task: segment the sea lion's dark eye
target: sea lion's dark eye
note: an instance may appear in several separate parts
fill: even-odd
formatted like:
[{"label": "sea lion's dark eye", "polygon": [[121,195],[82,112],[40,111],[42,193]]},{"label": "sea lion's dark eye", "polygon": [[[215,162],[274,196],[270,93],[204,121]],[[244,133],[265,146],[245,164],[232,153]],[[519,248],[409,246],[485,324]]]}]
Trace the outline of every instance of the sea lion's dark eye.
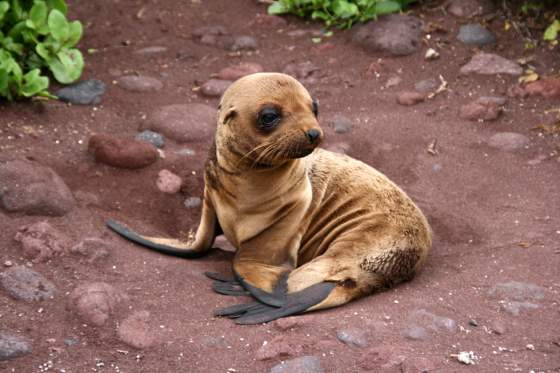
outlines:
[{"label": "sea lion's dark eye", "polygon": [[281,115],[277,108],[271,107],[264,107],[259,113],[258,118],[258,122],[261,128],[269,129],[277,125],[281,118]]},{"label": "sea lion's dark eye", "polygon": [[316,118],[317,116],[318,118],[318,103],[316,99],[313,99],[312,104],[312,111]]}]

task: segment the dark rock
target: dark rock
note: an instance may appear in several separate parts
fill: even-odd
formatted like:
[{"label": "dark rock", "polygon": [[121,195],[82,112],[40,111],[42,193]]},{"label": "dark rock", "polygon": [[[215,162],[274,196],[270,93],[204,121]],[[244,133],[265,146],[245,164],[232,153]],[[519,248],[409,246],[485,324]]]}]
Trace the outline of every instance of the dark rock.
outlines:
[{"label": "dark rock", "polygon": [[376,53],[381,53],[393,56],[402,56],[411,54],[416,52],[421,47],[422,23],[417,17],[395,14],[386,16],[380,17],[376,22],[372,22],[360,27],[354,35],[353,40],[367,50]]},{"label": "dark rock", "polygon": [[497,133],[489,138],[488,145],[495,148],[506,151],[514,151],[522,148],[529,143],[529,138],[523,135],[518,133],[506,132],[500,132],[502,133]]},{"label": "dark rock", "polygon": [[98,283],[89,283],[78,286],[70,295],[70,308],[76,312],[84,322],[99,326],[104,325],[111,315],[116,305],[127,297],[119,292],[109,284],[100,282]]},{"label": "dark rock", "polygon": [[150,143],[156,147],[159,148],[163,148],[165,144],[165,140],[163,135],[159,134],[159,133],[148,130],[145,130],[135,136],[135,139],[141,141],[145,141]]},{"label": "dark rock", "polygon": [[494,7],[491,1],[487,0],[452,0],[448,6],[447,9],[448,12],[453,15],[460,18],[470,18],[487,14],[493,11]]},{"label": "dark rock", "polygon": [[24,266],[14,266],[0,274],[0,284],[10,295],[16,299],[28,301],[38,301],[53,298],[56,292],[55,285],[38,273]]},{"label": "dark rock", "polygon": [[234,43],[234,39],[229,34],[226,28],[222,26],[205,26],[195,30],[193,33],[193,37],[195,41],[201,44],[211,46],[227,49],[230,49]]},{"label": "dark rock", "polygon": [[560,77],[548,77],[537,81],[529,83],[524,87],[524,91],[531,96],[539,95],[545,98],[554,99],[560,99]]},{"label": "dark rock", "polygon": [[106,86],[104,82],[96,79],[91,79],[72,84],[57,91],[55,94],[60,100],[74,104],[87,105],[96,105],[100,103],[102,96],[105,92]]},{"label": "dark rock", "polygon": [[308,342],[305,337],[295,335],[281,335],[275,337],[270,341],[258,349],[256,353],[255,358],[260,361],[278,358],[294,357],[302,354],[304,347]]},{"label": "dark rock", "polygon": [[469,325],[476,327],[479,325],[477,321],[474,319],[470,319],[468,323],[469,323]]},{"label": "dark rock", "polygon": [[319,67],[314,64],[310,61],[306,61],[301,63],[293,63],[289,64],[284,68],[283,73],[290,75],[299,80],[308,80],[317,76],[319,71]]},{"label": "dark rock", "polygon": [[496,37],[487,29],[481,25],[477,23],[461,25],[457,39],[463,43],[468,45],[483,46],[481,45],[491,44],[496,42]]},{"label": "dark rock", "polygon": [[206,96],[211,97],[221,97],[222,95],[232,83],[232,81],[215,79],[211,79],[204,83],[201,87],[201,93]]},{"label": "dark rock", "polygon": [[488,121],[495,120],[499,117],[503,110],[503,106],[507,100],[503,97],[481,97],[470,103],[461,106],[459,113],[460,118],[473,121],[483,120]]},{"label": "dark rock", "polygon": [[166,52],[169,48],[162,46],[150,46],[152,47],[147,47],[139,49],[134,52],[136,54],[144,55],[155,54]]},{"label": "dark rock", "polygon": [[502,74],[516,75],[521,75],[523,71],[522,67],[515,62],[507,59],[495,54],[480,52],[473,56],[471,60],[460,69],[460,74],[468,74],[473,73],[485,75]]},{"label": "dark rock", "polygon": [[181,177],[163,168],[158,174],[158,178],[156,182],[157,187],[161,192],[170,194],[174,194],[180,191],[182,183]]},{"label": "dark rock", "polygon": [[63,255],[68,249],[69,243],[69,238],[65,235],[53,227],[47,221],[42,221],[19,228],[14,238],[16,241],[21,243],[24,256],[36,263],[49,260],[55,256]]},{"label": "dark rock", "polygon": [[70,252],[74,254],[79,255],[86,259],[88,263],[93,263],[108,257],[111,251],[111,245],[106,241],[102,239],[94,237],[84,239],[77,244],[70,248]]},{"label": "dark rock", "polygon": [[195,103],[189,104],[178,104],[166,106],[159,109],[151,115],[148,121],[149,128],[166,136],[178,142],[196,141],[207,140],[211,138],[214,132],[216,125],[216,110],[207,105]]},{"label": "dark rock", "polygon": [[50,167],[45,167],[39,164],[25,160],[14,160],[0,165],[0,206],[9,212],[23,212],[29,215],[43,215],[62,216],[71,211],[75,207],[76,202],[69,188],[59,176]]},{"label": "dark rock", "polygon": [[233,51],[250,50],[255,50],[258,48],[258,44],[255,38],[251,36],[239,36],[234,38],[233,45],[231,46],[231,50]]},{"label": "dark rock", "polygon": [[153,77],[143,76],[129,75],[120,77],[117,81],[118,85],[124,89],[133,92],[140,92],[157,91],[163,88],[163,83],[159,80]]},{"label": "dark rock", "polygon": [[244,76],[264,71],[263,67],[259,64],[255,63],[243,63],[235,65],[229,66],[219,71],[217,75],[217,79],[223,80],[234,81]]},{"label": "dark rock", "polygon": [[425,100],[425,95],[419,92],[413,91],[403,91],[399,93],[398,92],[396,100],[398,104],[406,106],[410,106],[415,105]]},{"label": "dark rock", "polygon": [[335,133],[342,134],[349,132],[352,126],[352,123],[350,119],[344,116],[340,115],[335,115],[335,116],[331,122],[331,127],[334,129]]},{"label": "dark rock", "polygon": [[428,93],[433,92],[439,87],[440,83],[438,79],[432,78],[428,79],[417,82],[414,87],[417,92],[424,93],[424,94]]},{"label": "dark rock", "polygon": [[134,169],[144,167],[153,163],[158,159],[159,155],[157,150],[151,143],[130,139],[117,138],[103,134],[96,134],[91,137],[88,144],[88,151],[94,155],[96,161],[110,165],[114,167]]},{"label": "dark rock", "polygon": [[117,336],[122,342],[134,348],[143,349],[153,346],[156,342],[155,333],[155,329],[150,324],[151,314],[147,311],[137,311],[130,315],[124,320],[121,323],[117,329]]},{"label": "dark rock", "polygon": [[202,200],[198,197],[188,197],[184,202],[184,206],[188,208],[196,208],[202,205]]},{"label": "dark rock", "polygon": [[22,337],[4,332],[0,332],[0,361],[10,360],[24,355],[32,352],[32,349],[28,341],[27,341]]},{"label": "dark rock", "polygon": [[336,335],[338,340],[347,345],[352,347],[356,347],[363,348],[368,346],[367,333],[361,329],[352,328],[350,329],[344,329],[337,331]]},{"label": "dark rock", "polygon": [[303,356],[294,359],[288,360],[282,363],[278,364],[271,368],[270,373],[324,373],[325,371],[321,364],[319,358],[312,356]]}]

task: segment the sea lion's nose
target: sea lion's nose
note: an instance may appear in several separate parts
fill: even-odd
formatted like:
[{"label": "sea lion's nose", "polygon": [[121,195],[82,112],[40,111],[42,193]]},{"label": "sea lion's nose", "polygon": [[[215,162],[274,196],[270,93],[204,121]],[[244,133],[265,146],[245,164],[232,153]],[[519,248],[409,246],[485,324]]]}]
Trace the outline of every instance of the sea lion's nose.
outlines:
[{"label": "sea lion's nose", "polygon": [[319,130],[315,129],[311,129],[306,132],[306,134],[308,139],[311,144],[313,144],[320,138],[321,134],[321,133]]}]

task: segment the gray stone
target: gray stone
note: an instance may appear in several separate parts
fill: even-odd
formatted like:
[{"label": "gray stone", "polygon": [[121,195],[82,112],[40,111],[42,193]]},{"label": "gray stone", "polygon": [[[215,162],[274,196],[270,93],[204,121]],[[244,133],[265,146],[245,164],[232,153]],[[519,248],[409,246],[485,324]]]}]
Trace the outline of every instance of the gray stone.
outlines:
[{"label": "gray stone", "polygon": [[417,17],[395,14],[386,16],[380,17],[376,22],[372,22],[360,27],[354,35],[352,40],[367,50],[376,53],[381,53],[393,56],[402,56],[411,54],[416,52],[421,47],[422,23]]},{"label": "gray stone", "polygon": [[55,94],[60,100],[74,104],[85,105],[96,105],[100,103],[102,96],[105,92],[106,86],[104,82],[96,79],[81,81],[65,87],[57,91]]},{"label": "gray stone", "polygon": [[215,131],[216,123],[216,110],[207,105],[196,103],[188,104],[177,104],[165,106],[155,111],[149,118],[147,122],[148,128],[155,131],[163,134],[167,137],[181,143],[191,141],[201,141],[210,139]]},{"label": "gray stone", "polygon": [[161,46],[150,46],[152,47],[147,47],[139,49],[134,52],[136,54],[146,55],[151,54],[156,54],[165,52],[169,49],[167,47]]},{"label": "gray stone", "polygon": [[184,206],[188,208],[196,208],[202,205],[202,200],[198,197],[188,197],[184,202]]},{"label": "gray stone", "polygon": [[481,25],[477,23],[472,23],[470,24],[462,25],[456,38],[463,43],[469,45],[482,46],[487,44],[491,44],[496,42],[496,37],[487,29]]},{"label": "gray stone", "polygon": [[204,83],[201,87],[201,93],[206,96],[211,97],[221,97],[222,95],[232,83],[232,81],[215,79],[211,79]]},{"label": "gray stone", "polygon": [[231,49],[234,43],[234,39],[229,34],[226,28],[222,26],[217,25],[215,26],[206,26],[196,29],[193,33],[194,40],[201,44],[216,47],[227,49]]},{"label": "gray stone", "polygon": [[165,145],[165,141],[164,136],[156,132],[151,131],[149,130],[145,130],[135,136],[135,140],[145,141],[150,143],[156,147],[159,148],[163,148]]},{"label": "gray stone", "polygon": [[38,273],[27,267],[19,265],[21,266],[12,267],[0,274],[0,284],[10,295],[16,299],[28,301],[38,301],[53,298],[56,292],[55,285]]},{"label": "gray stone", "polygon": [[513,281],[509,282],[499,283],[490,289],[488,293],[491,297],[501,299],[516,301],[535,301],[544,299],[544,288],[532,283],[528,283]]},{"label": "gray stone", "polygon": [[506,151],[514,151],[522,148],[529,143],[529,138],[523,135],[518,133],[508,132],[500,132],[502,133],[497,133],[490,137],[487,143],[491,147]]},{"label": "gray stone", "polygon": [[419,309],[412,312],[409,318],[412,325],[418,326],[436,332],[440,332],[442,331],[450,333],[455,333],[457,330],[457,325],[455,320],[445,317],[437,315],[424,309]]},{"label": "gray stone", "polygon": [[515,62],[495,54],[480,52],[473,56],[471,60],[460,69],[460,74],[469,74],[473,73],[485,75],[502,74],[508,74],[517,76],[523,74],[523,69]]},{"label": "gray stone", "polygon": [[500,304],[500,308],[506,312],[514,316],[518,316],[522,310],[528,310],[535,309],[539,308],[539,305],[530,302],[508,301],[504,301],[504,302]]},{"label": "gray stone", "polygon": [[340,115],[335,115],[331,123],[331,127],[334,129],[335,133],[342,134],[349,132],[352,126],[352,123],[350,119],[344,116]]},{"label": "gray stone", "polygon": [[255,38],[251,36],[239,36],[235,38],[234,39],[232,47],[231,45],[231,50],[233,51],[250,50],[255,50],[258,48],[258,44]]},{"label": "gray stone", "polygon": [[424,93],[429,93],[434,91],[439,87],[440,83],[438,79],[434,78],[430,78],[430,79],[423,80],[416,83],[414,87],[417,92]]},{"label": "gray stone", "polygon": [[312,356],[303,356],[294,359],[288,360],[282,363],[278,364],[271,368],[270,373],[324,373],[325,371],[321,364],[319,358]]},{"label": "gray stone", "polygon": [[414,340],[423,340],[427,338],[427,332],[425,328],[416,325],[412,325],[405,329],[405,330],[403,334],[408,338]]},{"label": "gray stone", "polygon": [[21,212],[31,215],[41,215],[62,216],[71,211],[75,207],[76,202],[69,188],[64,182],[51,168],[43,166],[37,163],[24,160],[14,160],[0,165],[0,206],[9,212]]},{"label": "gray stone", "polygon": [[30,345],[26,340],[19,336],[7,333],[8,332],[0,332],[0,361],[10,360],[32,352],[32,349]]},{"label": "gray stone", "polygon": [[364,330],[353,328],[347,329],[338,330],[336,335],[338,340],[347,345],[352,347],[356,347],[363,348],[368,346],[367,334]]},{"label": "gray stone", "polygon": [[142,92],[157,91],[163,88],[163,83],[159,80],[155,78],[146,76],[126,75],[128,76],[123,76],[118,79],[117,82],[123,89],[133,92]]}]

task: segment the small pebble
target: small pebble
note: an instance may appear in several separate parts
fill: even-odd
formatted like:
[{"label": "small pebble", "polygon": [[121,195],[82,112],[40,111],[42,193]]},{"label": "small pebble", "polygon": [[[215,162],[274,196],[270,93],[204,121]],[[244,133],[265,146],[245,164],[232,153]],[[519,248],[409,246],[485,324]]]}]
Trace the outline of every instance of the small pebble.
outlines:
[{"label": "small pebble", "polygon": [[188,208],[194,208],[198,207],[202,204],[202,200],[200,198],[196,197],[188,197],[184,202],[184,206]]},{"label": "small pebble", "polygon": [[136,135],[135,138],[137,140],[149,142],[158,148],[163,148],[165,144],[165,141],[164,136],[156,132],[148,130],[146,130]]},{"label": "small pebble", "polygon": [[472,319],[469,320],[469,325],[477,327],[478,326],[478,322],[476,320]]},{"label": "small pebble", "polygon": [[9,260],[8,260],[4,262],[4,266],[6,267],[10,267],[13,266],[13,262]]}]

